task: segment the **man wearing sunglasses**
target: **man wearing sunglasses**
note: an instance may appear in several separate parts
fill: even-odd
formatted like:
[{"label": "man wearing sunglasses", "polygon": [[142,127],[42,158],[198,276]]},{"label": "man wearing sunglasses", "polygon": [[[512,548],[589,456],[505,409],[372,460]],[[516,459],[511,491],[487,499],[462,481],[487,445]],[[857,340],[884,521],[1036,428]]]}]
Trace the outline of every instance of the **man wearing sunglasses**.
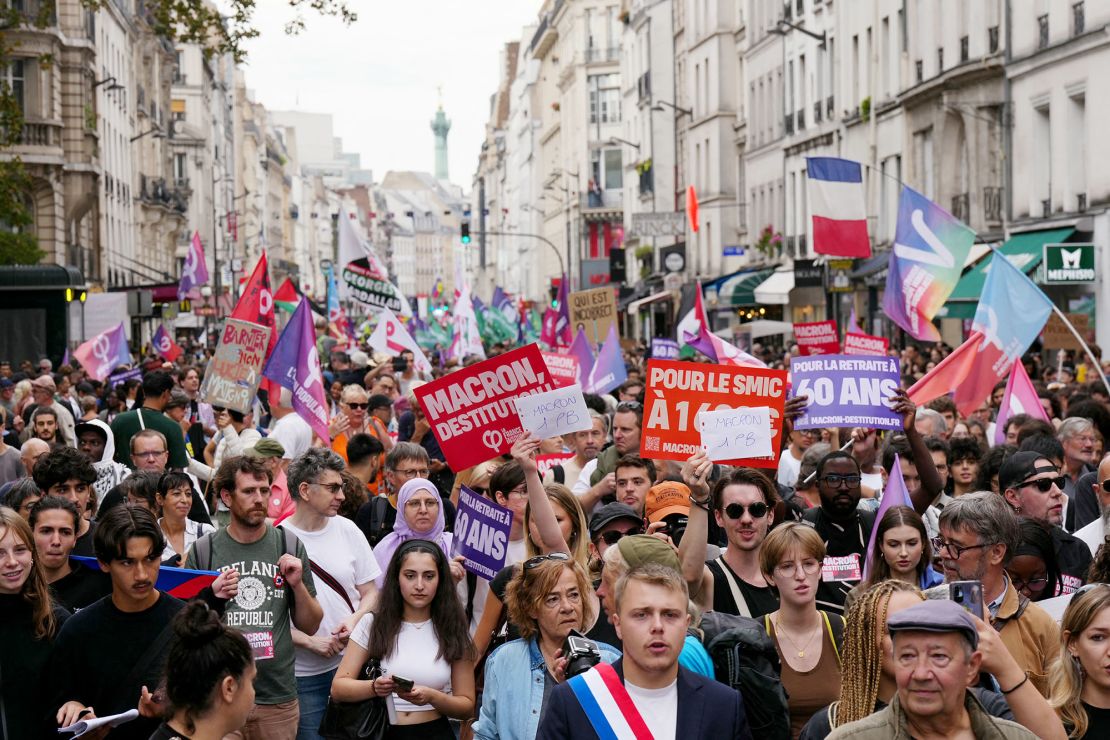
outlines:
[{"label": "man wearing sunglasses", "polygon": [[1100,514],[1093,520],[1075,533],[1077,537],[1088,545],[1093,555],[1105,541],[1108,519],[1110,515],[1110,457],[1100,463],[1097,472],[1097,477],[1092,486]]},{"label": "man wearing sunglasses", "polygon": [[1017,515],[1036,520],[1050,528],[1056,556],[1061,573],[1061,593],[1057,595],[1071,594],[1085,583],[1092,556],[1090,549],[1082,540],[1068,533],[1061,527],[1066,496],[1064,492],[1064,478],[1054,464],[1040,453],[1032,451],[1019,451],[1005,461],[999,470],[999,486],[1007,502]]}]

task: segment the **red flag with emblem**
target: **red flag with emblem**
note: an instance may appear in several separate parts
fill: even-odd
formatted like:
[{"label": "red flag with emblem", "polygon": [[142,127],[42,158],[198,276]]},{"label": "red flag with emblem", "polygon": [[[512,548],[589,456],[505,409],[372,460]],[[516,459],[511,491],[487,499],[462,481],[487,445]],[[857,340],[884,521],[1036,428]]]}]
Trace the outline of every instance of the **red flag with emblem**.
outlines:
[{"label": "red flag with emblem", "polygon": [[[277,342],[279,333],[276,324],[275,304],[268,272],[268,262],[265,250],[263,250],[255,268],[246,282],[244,289],[230,316],[232,318],[267,326],[271,329],[270,339],[266,355],[268,359]],[[266,390],[275,398],[280,387],[270,382],[268,378],[263,378],[261,388]]]}]

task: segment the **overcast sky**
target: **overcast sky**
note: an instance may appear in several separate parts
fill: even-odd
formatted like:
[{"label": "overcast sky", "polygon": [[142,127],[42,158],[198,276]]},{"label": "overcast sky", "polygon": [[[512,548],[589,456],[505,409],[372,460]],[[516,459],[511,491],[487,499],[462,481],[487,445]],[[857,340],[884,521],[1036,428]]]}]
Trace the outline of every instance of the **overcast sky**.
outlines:
[{"label": "overcast sky", "polygon": [[292,38],[282,31],[291,15],[284,0],[260,0],[255,23],[262,37],[249,43],[245,72],[247,86],[268,109],[332,113],[336,135],[342,137],[344,149],[360,153],[363,168],[372,170],[377,181],[390,169],[434,171],[434,140],[430,125],[437,107],[437,87],[443,85],[443,105],[452,125],[448,139],[450,180],[469,190],[488,116],[490,95],[495,91],[499,76],[499,56],[505,42],[519,39],[524,25],[536,18],[541,0],[348,0],[360,17],[351,27],[306,11],[307,30]]}]

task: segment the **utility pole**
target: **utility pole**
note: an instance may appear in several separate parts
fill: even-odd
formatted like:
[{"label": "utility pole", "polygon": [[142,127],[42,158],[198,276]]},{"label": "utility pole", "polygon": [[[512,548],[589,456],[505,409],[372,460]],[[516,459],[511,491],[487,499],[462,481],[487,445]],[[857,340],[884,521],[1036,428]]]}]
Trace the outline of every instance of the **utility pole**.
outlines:
[{"label": "utility pole", "polygon": [[479,259],[480,267],[483,272],[483,277],[486,266],[486,213],[485,182],[484,177],[479,177],[478,215],[479,227]]}]

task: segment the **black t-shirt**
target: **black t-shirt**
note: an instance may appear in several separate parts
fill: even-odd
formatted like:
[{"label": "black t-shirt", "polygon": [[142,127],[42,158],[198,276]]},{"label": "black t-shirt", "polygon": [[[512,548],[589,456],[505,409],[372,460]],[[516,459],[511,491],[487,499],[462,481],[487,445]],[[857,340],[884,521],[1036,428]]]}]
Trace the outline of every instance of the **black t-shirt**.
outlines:
[{"label": "black t-shirt", "polygon": [[93,541],[97,525],[97,521],[93,520],[89,522],[89,528],[87,532],[76,539],[76,542],[71,554],[80,556],[95,557],[93,545]]},{"label": "black t-shirt", "polygon": [[[855,558],[858,571],[861,576],[866,553],[868,540],[875,523],[876,516],[874,512],[857,510],[852,520],[845,523],[834,522],[824,511],[822,507],[818,506],[807,509],[803,517],[803,522],[814,527],[826,545],[826,554],[825,567],[829,567],[831,560],[835,558]],[[825,581],[823,576],[817,595],[819,608],[834,609],[841,613],[848,594],[854,586],[860,582],[859,578],[843,580]]]},{"label": "black t-shirt", "polygon": [[112,592],[111,577],[101,571],[96,571],[78,562],[71,561],[71,572],[49,586],[55,597],[56,602],[74,612],[86,608]]},{"label": "black t-shirt", "polygon": [[[52,638],[40,639],[35,636],[35,621],[31,606],[20,594],[5,594],[0,596],[0,662],[4,675],[0,685],[0,704],[4,709],[4,728],[0,728],[0,736],[6,735],[10,740],[45,737],[51,733],[46,723],[60,705],[52,705],[46,688],[54,676],[47,669],[52,649]],[[58,632],[70,614],[59,606],[54,604],[54,615]]]},{"label": "black t-shirt", "polygon": [[163,722],[150,737],[149,740],[192,740],[189,736],[179,733],[170,727],[167,723]]},{"label": "black t-shirt", "polygon": [[[170,627],[172,618],[184,607],[184,602],[162,592],[156,603],[146,611],[130,613],[118,610],[109,595],[77,613],[67,621],[55,640],[50,672],[55,692],[53,706],[58,707],[73,699],[95,709],[99,717],[127,711],[138,704],[142,686],[158,686],[171,641],[164,639],[156,655],[147,655],[149,649]],[[112,740],[147,740],[157,728],[159,720],[140,717],[115,729],[111,733]]]},{"label": "black t-shirt", "polygon": [[[705,563],[714,577],[713,610],[722,613],[739,616],[740,611],[733,595],[728,576],[734,580],[746,604],[752,618],[757,618],[777,610],[779,606],[779,601],[773,589],[769,586],[760,587],[749,584],[741,578],[722,560],[713,559]],[[722,565],[729,570],[727,574],[722,570]]]},{"label": "black t-shirt", "polygon": [[1066,532],[1060,526],[1054,526],[1051,531],[1055,552],[1063,583],[1065,593],[1072,593],[1086,583],[1092,557],[1090,549],[1085,542]]}]

